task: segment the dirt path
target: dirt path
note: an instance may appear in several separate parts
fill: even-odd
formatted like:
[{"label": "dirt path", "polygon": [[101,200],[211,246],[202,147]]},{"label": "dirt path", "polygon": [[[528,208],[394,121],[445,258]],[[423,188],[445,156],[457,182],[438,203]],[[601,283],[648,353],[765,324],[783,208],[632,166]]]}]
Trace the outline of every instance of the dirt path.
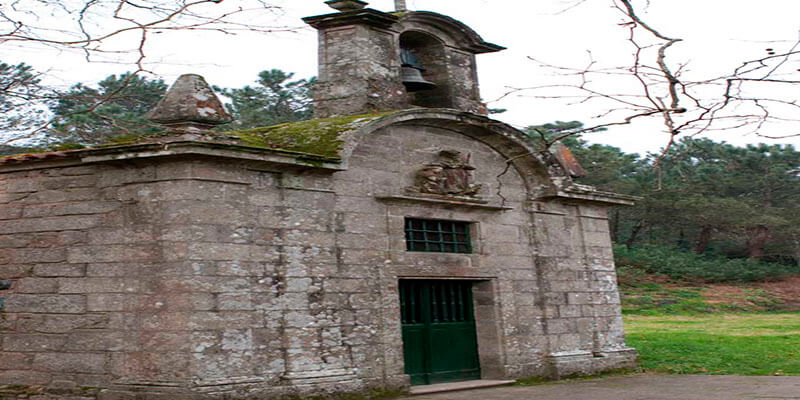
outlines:
[{"label": "dirt path", "polygon": [[796,276],[781,281],[761,283],[760,285],[763,289],[775,294],[784,301],[784,308],[788,310],[800,310],[800,276]]},{"label": "dirt path", "polygon": [[415,396],[404,398],[410,400],[644,400],[741,400],[764,399],[775,400],[800,399],[800,376],[738,376],[690,375],[634,375],[565,382],[526,387],[515,386]]}]

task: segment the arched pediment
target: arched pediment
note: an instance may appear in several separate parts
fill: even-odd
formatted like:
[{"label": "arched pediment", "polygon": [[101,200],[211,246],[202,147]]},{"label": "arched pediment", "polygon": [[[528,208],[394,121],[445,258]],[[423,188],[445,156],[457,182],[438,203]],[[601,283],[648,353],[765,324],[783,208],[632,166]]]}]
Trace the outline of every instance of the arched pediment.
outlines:
[{"label": "arched pediment", "polygon": [[354,130],[344,133],[340,138],[344,143],[340,152],[343,166],[347,168],[351,156],[358,145],[369,135],[396,126],[416,126],[433,127],[459,133],[490,147],[504,158],[509,167],[517,170],[524,180],[529,192],[536,197],[555,190],[561,180],[568,178],[553,173],[552,163],[528,143],[520,131],[504,123],[474,114],[447,109],[413,109],[390,114],[370,122]]},{"label": "arched pediment", "polygon": [[433,12],[425,11],[416,11],[403,13],[398,23],[401,27],[403,31],[408,30],[418,30],[426,32],[438,37],[446,42],[447,45],[458,48],[475,54],[495,52],[506,49],[504,47],[484,41],[475,31],[463,23],[457,20],[447,16]]}]

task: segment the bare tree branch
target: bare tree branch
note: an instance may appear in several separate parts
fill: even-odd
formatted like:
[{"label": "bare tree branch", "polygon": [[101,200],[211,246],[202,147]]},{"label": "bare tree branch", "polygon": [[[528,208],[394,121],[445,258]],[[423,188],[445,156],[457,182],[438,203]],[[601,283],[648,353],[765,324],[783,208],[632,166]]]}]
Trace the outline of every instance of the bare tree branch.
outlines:
[{"label": "bare tree branch", "polygon": [[[658,116],[667,136],[665,153],[681,135],[694,136],[713,131],[726,131],[757,135],[767,138],[784,138],[800,136],[800,109],[794,85],[800,84],[796,65],[800,60],[800,38],[792,41],[771,41],[766,56],[744,61],[732,68],[730,73],[711,77],[687,77],[696,73],[687,69],[687,63],[674,60],[670,55],[672,49],[684,40],[667,34],[642,18],[634,0],[609,0],[610,4],[622,15],[623,20],[618,25],[627,31],[626,40],[631,49],[628,62],[614,61],[621,66],[611,67],[596,62],[589,52],[590,60],[585,66],[576,68],[555,65],[528,57],[539,66],[553,72],[555,82],[541,86],[522,88],[511,88],[497,100],[515,93],[538,99],[561,100],[567,105],[593,106],[597,110],[585,129],[555,137],[548,145],[567,136],[592,131],[597,128],[631,124],[635,120]],[[585,2],[576,0],[570,3],[570,8],[581,6]]]}]

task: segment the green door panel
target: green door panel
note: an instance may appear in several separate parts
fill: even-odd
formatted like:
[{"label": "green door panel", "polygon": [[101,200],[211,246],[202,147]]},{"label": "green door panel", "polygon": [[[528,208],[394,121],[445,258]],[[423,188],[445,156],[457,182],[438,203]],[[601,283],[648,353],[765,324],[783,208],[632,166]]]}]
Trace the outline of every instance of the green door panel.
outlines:
[{"label": "green door panel", "polygon": [[480,368],[478,358],[476,333],[472,305],[471,282],[450,280],[400,280],[400,287],[403,345],[405,364],[405,372],[410,375],[412,384],[418,385],[480,378]]},{"label": "green door panel", "polygon": [[427,369],[426,362],[423,352],[418,350],[425,347],[425,327],[421,325],[417,326],[404,326],[402,331],[405,366],[405,372],[411,376],[411,383],[415,385],[418,384],[424,384],[426,380],[426,373]]}]

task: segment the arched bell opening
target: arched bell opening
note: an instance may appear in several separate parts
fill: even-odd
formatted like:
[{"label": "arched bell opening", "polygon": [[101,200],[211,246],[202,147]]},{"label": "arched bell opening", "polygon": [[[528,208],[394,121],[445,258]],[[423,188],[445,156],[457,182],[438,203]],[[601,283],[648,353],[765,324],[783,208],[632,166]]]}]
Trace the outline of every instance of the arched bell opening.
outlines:
[{"label": "arched bell opening", "polygon": [[453,108],[454,104],[451,93],[448,70],[447,55],[444,44],[434,36],[420,31],[407,31],[400,35],[400,45],[402,74],[402,79],[409,97],[409,103],[414,106],[430,108]]}]

